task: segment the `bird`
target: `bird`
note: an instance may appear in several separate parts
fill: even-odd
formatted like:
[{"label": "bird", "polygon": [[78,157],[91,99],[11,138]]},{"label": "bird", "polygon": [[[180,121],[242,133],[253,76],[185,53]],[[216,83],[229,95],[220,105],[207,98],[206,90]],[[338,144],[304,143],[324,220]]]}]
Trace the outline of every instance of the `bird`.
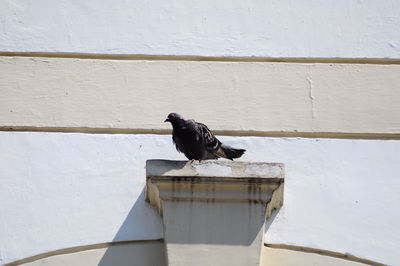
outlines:
[{"label": "bird", "polygon": [[182,116],[176,113],[170,113],[164,122],[170,122],[173,128],[172,137],[173,142],[175,145],[178,152],[181,152],[192,162],[196,160],[200,161],[205,160],[223,158],[231,160],[241,157],[245,153],[246,149],[236,149],[224,144],[216,138],[206,125],[191,119],[186,119]]}]

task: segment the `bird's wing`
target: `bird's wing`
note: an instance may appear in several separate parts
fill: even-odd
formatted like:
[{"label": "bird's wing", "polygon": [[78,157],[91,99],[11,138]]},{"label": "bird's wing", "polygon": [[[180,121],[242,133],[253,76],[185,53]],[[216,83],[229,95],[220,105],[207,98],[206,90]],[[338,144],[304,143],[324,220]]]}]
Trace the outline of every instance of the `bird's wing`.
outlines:
[{"label": "bird's wing", "polygon": [[175,139],[174,134],[172,134],[172,138],[173,142],[175,145],[176,149],[178,152],[182,152],[179,148],[177,144]]},{"label": "bird's wing", "polygon": [[212,133],[208,128],[207,126],[201,123],[196,122],[196,128],[198,141],[202,143],[206,148],[207,150],[212,151],[217,151],[219,148],[221,144],[221,143]]}]

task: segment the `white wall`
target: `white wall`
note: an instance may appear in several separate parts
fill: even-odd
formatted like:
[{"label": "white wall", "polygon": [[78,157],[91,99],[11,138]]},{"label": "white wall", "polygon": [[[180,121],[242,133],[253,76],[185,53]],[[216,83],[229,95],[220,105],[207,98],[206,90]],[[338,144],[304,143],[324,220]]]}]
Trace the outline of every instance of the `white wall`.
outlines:
[{"label": "white wall", "polygon": [[164,1],[138,1],[122,0],[114,1],[42,0],[38,1],[22,0],[2,0],[0,4],[0,51],[33,52],[58,52],[81,53],[181,55],[222,56],[300,57],[365,58],[400,58],[400,2],[396,0],[354,0],[304,1],[280,0],[220,1],[206,0],[186,1],[182,0]]},{"label": "white wall", "polygon": [[[118,135],[58,133],[0,132],[0,208],[1,264],[41,253],[63,248],[112,241],[154,239],[163,237],[161,221],[154,210],[145,203],[142,191],[145,184],[145,160],[150,158],[185,159],[174,149],[170,136],[154,135]],[[271,243],[303,246],[345,253],[393,265],[399,264],[398,251],[399,244],[398,227],[400,223],[400,206],[395,203],[400,201],[400,140],[353,140],[245,137],[220,137],[228,143],[248,150],[242,160],[249,161],[284,162],[286,166],[284,205],[267,231],[266,242]]]},{"label": "white wall", "polygon": [[[108,128],[115,133],[119,129],[166,130],[166,125],[159,125],[168,111],[178,111],[207,123],[211,128],[227,132],[234,130],[256,134],[262,132],[312,132],[326,136],[344,133],[359,134],[389,134],[399,138],[398,96],[399,65],[337,64],[286,64],[230,62],[93,60],[7,57],[4,52],[18,52],[120,54],[271,57],[373,58],[400,59],[400,1],[359,0],[317,1],[268,0],[230,1],[195,0],[150,1],[2,0],[0,6],[0,127],[29,127],[44,131],[51,127]],[[157,158],[184,159],[173,147],[170,136],[152,135],[122,135],[0,132],[0,264],[59,249],[115,241],[157,239],[164,237],[161,219],[144,201],[145,160]],[[242,160],[255,161],[277,161],[286,163],[285,204],[268,227],[266,243],[302,246],[344,253],[392,265],[399,264],[398,252],[399,248],[400,200],[400,140],[359,140],[241,137],[222,137],[226,141],[249,150]],[[186,106],[178,101],[179,95],[187,99]]]}]

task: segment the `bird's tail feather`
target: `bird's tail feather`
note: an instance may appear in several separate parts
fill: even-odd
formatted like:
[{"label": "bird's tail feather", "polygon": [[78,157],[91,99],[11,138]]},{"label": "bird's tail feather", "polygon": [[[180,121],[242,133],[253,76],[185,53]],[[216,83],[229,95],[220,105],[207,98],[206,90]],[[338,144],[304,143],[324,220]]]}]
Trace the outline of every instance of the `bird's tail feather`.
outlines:
[{"label": "bird's tail feather", "polygon": [[236,149],[226,145],[222,145],[221,148],[226,156],[225,158],[232,160],[235,158],[239,158],[240,157],[244,154],[246,150],[244,149]]}]

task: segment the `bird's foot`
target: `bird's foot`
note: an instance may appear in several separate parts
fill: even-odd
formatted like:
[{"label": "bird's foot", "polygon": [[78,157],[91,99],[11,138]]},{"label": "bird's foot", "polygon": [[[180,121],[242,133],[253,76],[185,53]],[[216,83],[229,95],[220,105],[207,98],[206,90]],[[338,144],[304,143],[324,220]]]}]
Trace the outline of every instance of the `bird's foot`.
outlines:
[{"label": "bird's foot", "polygon": [[193,164],[193,162],[198,161],[200,164],[201,160],[191,159],[190,161],[189,159],[189,164]]}]

